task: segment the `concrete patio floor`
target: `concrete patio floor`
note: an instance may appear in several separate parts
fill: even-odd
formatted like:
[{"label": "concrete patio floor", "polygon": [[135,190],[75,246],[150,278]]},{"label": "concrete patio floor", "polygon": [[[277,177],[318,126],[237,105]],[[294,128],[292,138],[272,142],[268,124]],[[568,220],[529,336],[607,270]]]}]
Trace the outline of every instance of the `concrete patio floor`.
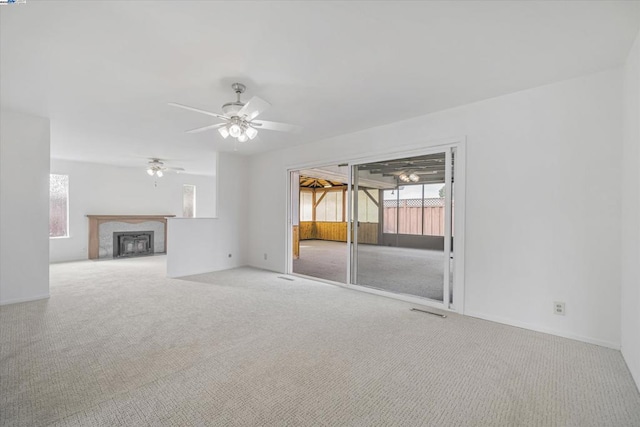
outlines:
[{"label": "concrete patio floor", "polygon": [[[358,273],[357,284],[387,291],[416,296],[442,301],[443,297],[444,263],[444,252],[435,250],[416,249],[369,245],[360,245],[358,251]],[[293,272],[309,276],[342,283],[346,283],[348,252],[346,243],[320,240],[306,240],[300,242],[300,258],[293,261]]]}]

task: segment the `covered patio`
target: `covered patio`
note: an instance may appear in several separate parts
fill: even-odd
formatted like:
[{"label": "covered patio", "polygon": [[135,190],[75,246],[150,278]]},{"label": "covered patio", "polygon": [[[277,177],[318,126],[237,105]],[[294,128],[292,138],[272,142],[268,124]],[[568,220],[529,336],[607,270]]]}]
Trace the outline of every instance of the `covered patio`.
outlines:
[{"label": "covered patio", "polygon": [[[352,188],[354,213],[358,220],[354,225],[357,229],[357,238],[352,228],[351,241],[357,243],[355,267],[357,273],[350,279],[346,276],[350,253],[347,246],[348,228],[348,168],[332,167],[299,171],[299,184],[297,221],[293,226],[293,273],[341,283],[351,283],[391,292],[442,301],[445,276],[445,241],[444,152],[411,158],[372,163],[358,166],[357,181]],[[448,283],[454,284],[451,276]]]}]

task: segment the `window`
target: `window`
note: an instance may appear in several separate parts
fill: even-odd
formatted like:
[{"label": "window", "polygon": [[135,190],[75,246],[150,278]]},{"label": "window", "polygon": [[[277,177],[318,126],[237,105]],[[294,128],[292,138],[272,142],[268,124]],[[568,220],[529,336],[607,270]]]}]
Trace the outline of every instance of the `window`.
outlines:
[{"label": "window", "polygon": [[191,185],[185,184],[183,187],[183,217],[188,218],[196,218],[196,189],[195,185]]},{"label": "window", "polygon": [[313,221],[313,193],[308,191],[300,191],[300,221]]},{"label": "window", "polygon": [[69,175],[50,174],[50,213],[49,238],[64,237],[69,237],[68,216],[69,182]]},{"label": "window", "polygon": [[379,223],[379,209],[377,203],[379,203],[378,198],[378,190],[359,190],[358,195],[358,221],[369,223]]},{"label": "window", "polygon": [[316,221],[323,222],[342,222],[342,191],[325,191],[323,192],[316,192],[317,200],[320,200],[316,209]]}]

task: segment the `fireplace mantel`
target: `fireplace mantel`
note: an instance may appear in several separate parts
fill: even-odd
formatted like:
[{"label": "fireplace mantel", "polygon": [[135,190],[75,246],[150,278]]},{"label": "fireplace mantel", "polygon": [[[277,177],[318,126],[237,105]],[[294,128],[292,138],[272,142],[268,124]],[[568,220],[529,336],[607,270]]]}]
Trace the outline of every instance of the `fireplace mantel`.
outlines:
[{"label": "fireplace mantel", "polygon": [[86,215],[89,220],[88,259],[99,259],[99,226],[104,223],[111,222],[122,222],[134,224],[150,221],[156,221],[164,224],[165,238],[165,253],[166,249],[167,218],[174,217],[176,215]]}]

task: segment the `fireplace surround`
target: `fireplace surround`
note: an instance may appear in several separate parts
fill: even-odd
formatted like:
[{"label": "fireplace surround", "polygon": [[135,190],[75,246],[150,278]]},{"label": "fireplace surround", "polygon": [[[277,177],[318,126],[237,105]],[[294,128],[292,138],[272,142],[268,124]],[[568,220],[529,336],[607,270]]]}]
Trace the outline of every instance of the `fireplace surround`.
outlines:
[{"label": "fireplace surround", "polygon": [[154,230],[153,244],[149,244],[154,253],[161,253],[166,252],[167,232],[167,218],[176,216],[174,215],[87,215],[89,220],[88,253],[88,259],[100,259],[111,258],[113,260],[116,246],[113,246],[113,233],[117,232],[140,233],[145,231]]}]

